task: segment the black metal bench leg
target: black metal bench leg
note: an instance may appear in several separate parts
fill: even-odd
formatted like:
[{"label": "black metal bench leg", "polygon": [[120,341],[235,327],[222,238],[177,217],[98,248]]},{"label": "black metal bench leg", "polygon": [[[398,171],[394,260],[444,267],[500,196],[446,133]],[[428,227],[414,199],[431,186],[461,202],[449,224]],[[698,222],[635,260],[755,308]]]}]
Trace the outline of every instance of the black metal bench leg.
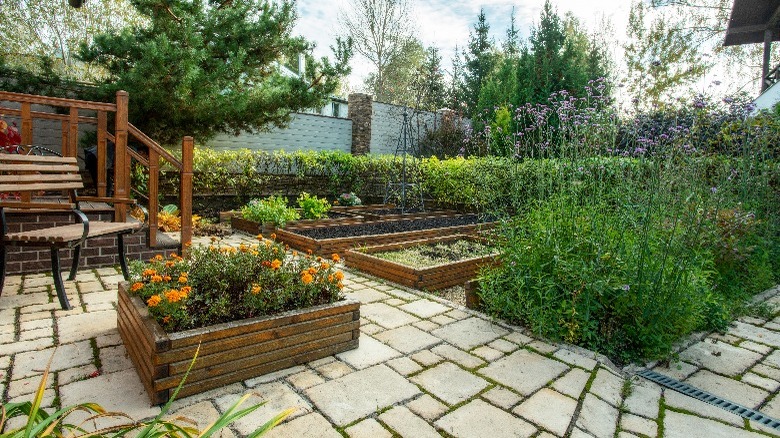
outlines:
[{"label": "black metal bench leg", "polygon": [[69,310],[72,308],[67,298],[60,270],[59,250],[55,247],[51,247],[51,257],[52,273],[56,291],[62,308],[64,310]]},{"label": "black metal bench leg", "polygon": [[79,264],[80,254],[81,245],[78,245],[73,248],[73,258],[71,268],[68,279],[70,282],[76,279],[77,272]]},{"label": "black metal bench leg", "polygon": [[126,260],[124,240],[124,234],[117,234],[117,241],[119,261],[123,276],[125,280],[129,280],[129,274]]}]

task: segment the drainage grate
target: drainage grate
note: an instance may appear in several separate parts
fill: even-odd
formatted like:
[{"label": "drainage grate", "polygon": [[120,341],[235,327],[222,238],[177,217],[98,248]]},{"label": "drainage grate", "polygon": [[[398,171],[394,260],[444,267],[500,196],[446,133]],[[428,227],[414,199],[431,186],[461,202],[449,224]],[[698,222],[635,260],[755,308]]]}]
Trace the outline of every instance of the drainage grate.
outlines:
[{"label": "drainage grate", "polygon": [[780,421],[749,408],[745,407],[709,393],[677,380],[650,370],[642,370],[637,375],[686,395],[713,405],[740,416],[777,430],[780,430]]}]

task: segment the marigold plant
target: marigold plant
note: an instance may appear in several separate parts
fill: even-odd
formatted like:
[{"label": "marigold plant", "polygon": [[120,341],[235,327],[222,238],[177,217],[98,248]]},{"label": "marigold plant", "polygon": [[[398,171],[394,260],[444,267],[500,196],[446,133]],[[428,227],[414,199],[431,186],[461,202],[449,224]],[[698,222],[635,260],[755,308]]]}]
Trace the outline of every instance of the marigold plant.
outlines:
[{"label": "marigold plant", "polygon": [[173,253],[167,259],[157,255],[146,263],[136,263],[132,265],[130,290],[146,303],[150,312],[166,331],[178,331],[246,318],[268,315],[288,310],[335,302],[341,299],[343,273],[337,269],[336,256],[333,263],[324,263],[311,255],[287,255],[283,245],[258,236],[258,244],[224,245],[217,239],[208,246],[192,247],[185,258]]}]

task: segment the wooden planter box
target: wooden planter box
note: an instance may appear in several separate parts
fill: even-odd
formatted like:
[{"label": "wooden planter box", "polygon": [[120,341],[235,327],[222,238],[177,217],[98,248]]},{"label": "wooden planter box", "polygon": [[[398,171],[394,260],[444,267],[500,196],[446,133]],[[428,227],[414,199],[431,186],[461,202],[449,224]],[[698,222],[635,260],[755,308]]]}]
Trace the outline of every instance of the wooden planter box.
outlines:
[{"label": "wooden planter box", "polygon": [[239,216],[241,215],[235,215],[230,219],[232,229],[252,235],[264,234],[265,235],[275,232],[276,230],[272,223],[261,223],[244,219]]},{"label": "wooden planter box", "polygon": [[182,379],[200,343],[200,353],[178,396],[179,398],[315,360],[358,347],[359,337],[359,302],[349,300],[271,316],[247,319],[202,328],[167,334],[149,313],[146,305],[139,297],[128,294],[128,283],[120,283],[118,297],[118,329],[129,355],[153,404],[166,403]]},{"label": "wooden planter box", "polygon": [[471,240],[483,240],[478,237],[463,235],[454,235],[445,237],[420,240],[350,250],[345,253],[345,265],[362,271],[412,288],[430,290],[437,290],[463,284],[476,277],[478,270],[483,266],[496,263],[498,254],[471,258],[424,268],[416,268],[373,256],[374,253],[392,251],[423,244],[432,244],[466,239]]}]

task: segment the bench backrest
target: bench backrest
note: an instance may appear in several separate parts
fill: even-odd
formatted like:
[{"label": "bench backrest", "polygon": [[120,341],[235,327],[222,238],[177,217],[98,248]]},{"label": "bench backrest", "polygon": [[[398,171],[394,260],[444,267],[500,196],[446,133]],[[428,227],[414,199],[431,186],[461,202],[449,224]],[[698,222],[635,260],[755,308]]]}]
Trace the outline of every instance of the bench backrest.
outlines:
[{"label": "bench backrest", "polygon": [[[0,153],[0,193],[22,193],[21,201],[0,201],[0,206],[19,208],[51,208],[50,203],[30,202],[31,195],[49,191],[68,192],[71,203],[75,202],[75,190],[84,188],[76,158],[72,157],[41,156]],[[68,204],[60,204],[59,208],[67,208]]]}]

